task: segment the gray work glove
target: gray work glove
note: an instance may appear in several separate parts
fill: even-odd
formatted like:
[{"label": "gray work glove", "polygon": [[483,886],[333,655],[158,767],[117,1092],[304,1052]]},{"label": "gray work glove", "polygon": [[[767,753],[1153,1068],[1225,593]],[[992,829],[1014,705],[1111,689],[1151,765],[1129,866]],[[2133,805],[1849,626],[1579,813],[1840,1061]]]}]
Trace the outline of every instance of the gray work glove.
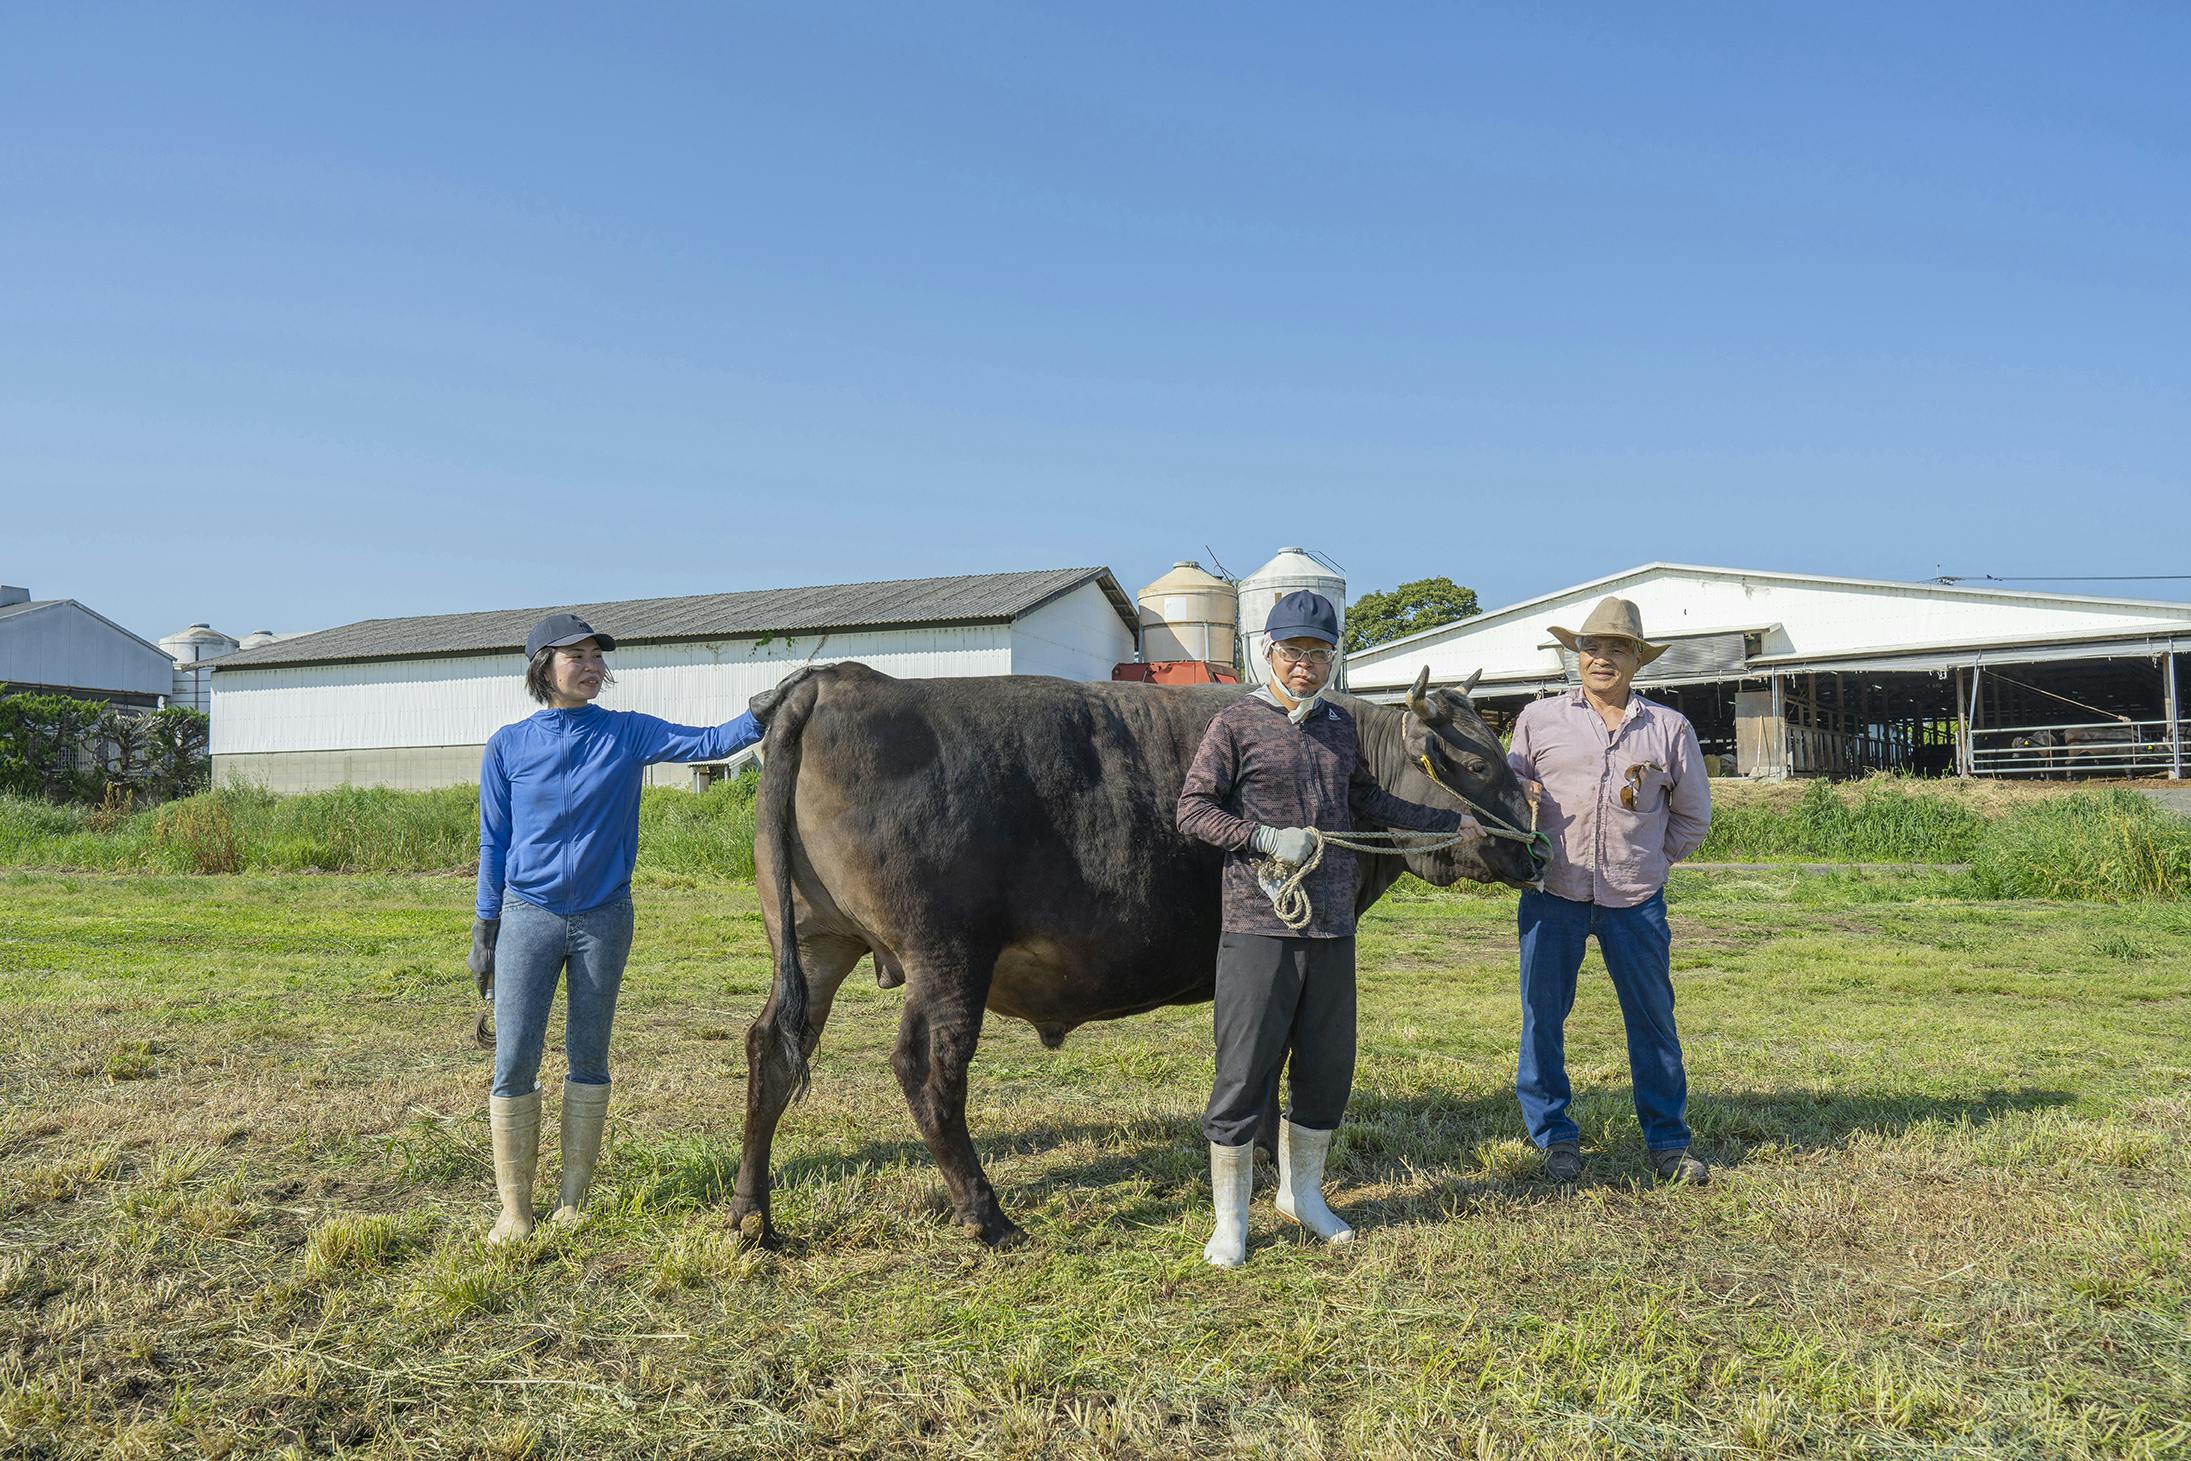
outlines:
[{"label": "gray work glove", "polygon": [[1258,853],[1298,867],[1306,864],[1314,854],[1316,839],[1312,829],[1305,827],[1276,828],[1258,825],[1251,835],[1251,848]]},{"label": "gray work glove", "polygon": [[475,918],[472,935],[472,944],[467,963],[475,978],[480,997],[491,1000],[494,983],[495,951],[500,922],[499,918],[491,919]]}]

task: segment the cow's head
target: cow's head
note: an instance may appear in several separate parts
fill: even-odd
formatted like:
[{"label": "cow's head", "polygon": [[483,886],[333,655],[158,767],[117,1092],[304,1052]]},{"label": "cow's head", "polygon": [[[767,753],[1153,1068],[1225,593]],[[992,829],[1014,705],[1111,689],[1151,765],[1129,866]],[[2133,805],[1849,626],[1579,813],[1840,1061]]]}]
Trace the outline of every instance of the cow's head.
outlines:
[{"label": "cow's head", "polygon": [[[1429,690],[1427,665],[1407,694],[1401,736],[1405,762],[1395,792],[1423,805],[1469,811],[1489,830],[1498,823],[1527,832],[1533,828],[1532,809],[1497,737],[1478,715],[1469,697],[1481,673],[1473,674],[1459,690]],[[1542,875],[1542,864],[1530,845],[1507,837],[1490,836],[1443,851],[1404,856],[1409,870],[1430,883],[1449,885],[1463,878],[1521,886],[1533,884]]]}]

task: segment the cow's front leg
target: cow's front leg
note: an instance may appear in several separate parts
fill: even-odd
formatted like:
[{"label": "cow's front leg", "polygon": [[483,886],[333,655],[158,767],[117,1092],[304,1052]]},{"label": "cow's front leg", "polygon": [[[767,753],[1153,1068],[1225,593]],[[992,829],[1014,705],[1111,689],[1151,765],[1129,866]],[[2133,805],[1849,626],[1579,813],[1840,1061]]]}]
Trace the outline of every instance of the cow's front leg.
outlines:
[{"label": "cow's front leg", "polygon": [[915,1121],[950,1190],[955,1220],[966,1233],[992,1246],[1008,1246],[1023,1237],[1021,1230],[1004,1215],[974,1150],[965,1116],[968,1068],[979,1039],[985,999],[966,987],[968,980],[936,981],[943,989],[915,974],[892,1062]]}]

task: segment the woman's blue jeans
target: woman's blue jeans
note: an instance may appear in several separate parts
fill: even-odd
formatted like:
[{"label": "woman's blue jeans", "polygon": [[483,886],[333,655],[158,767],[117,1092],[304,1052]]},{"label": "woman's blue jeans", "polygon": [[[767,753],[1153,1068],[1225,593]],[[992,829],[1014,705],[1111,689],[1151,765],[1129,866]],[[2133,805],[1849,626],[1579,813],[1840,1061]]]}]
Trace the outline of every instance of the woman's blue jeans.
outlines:
[{"label": "woman's blue jeans", "polygon": [[512,896],[506,900],[495,950],[495,1073],[492,1094],[507,1097],[526,1095],[536,1089],[552,1001],[560,976],[568,969],[566,1044],[569,1081],[580,1084],[608,1084],[607,1052],[614,1011],[633,936],[633,907],[628,895],[571,916],[561,916]]},{"label": "woman's blue jeans", "polygon": [[1587,938],[1596,935],[1623,1014],[1636,1109],[1648,1149],[1656,1151],[1689,1146],[1692,1134],[1685,1120],[1687,1081],[1675,1021],[1670,966],[1670,934],[1662,891],[1632,908],[1612,908],[1526,890],[1519,899],[1520,983],[1523,1018],[1516,1087],[1530,1137],[1540,1147],[1579,1139],[1580,1131],[1568,1115],[1571,1091],[1564,1060],[1564,1023],[1572,1008]]}]

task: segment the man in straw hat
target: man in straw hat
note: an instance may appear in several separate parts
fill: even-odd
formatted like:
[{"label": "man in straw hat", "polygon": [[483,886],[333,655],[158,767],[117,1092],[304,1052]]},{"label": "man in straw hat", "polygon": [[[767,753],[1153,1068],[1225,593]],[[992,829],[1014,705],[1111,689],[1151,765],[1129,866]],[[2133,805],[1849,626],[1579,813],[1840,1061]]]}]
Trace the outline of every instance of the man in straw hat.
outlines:
[{"label": "man in straw hat", "polygon": [[1516,1087],[1531,1139],[1546,1153],[1545,1172],[1554,1181],[1571,1184],[1581,1176],[1580,1130],[1568,1115],[1571,1093],[1564,1057],[1564,1032],[1588,938],[1596,937],[1622,1009],[1637,1112],[1654,1174],[1660,1181],[1704,1183],[1708,1168],[1690,1153],[1686,1073],[1675,1023],[1664,885],[1670,865],[1693,853],[1704,840],[1710,816],[1709,787],[1695,730],[1683,715],[1630,690],[1637,672],[1665,651],[1644,639],[1639,611],[1631,601],[1609,596],[1595,606],[1578,632],[1555,626],[1549,632],[1577,655],[1580,688],[1531,702],[1516,720],[1509,760],[1539,804],[1539,825],[1553,842],[1542,890],[1523,892],[1518,911],[1522,1027]]}]

